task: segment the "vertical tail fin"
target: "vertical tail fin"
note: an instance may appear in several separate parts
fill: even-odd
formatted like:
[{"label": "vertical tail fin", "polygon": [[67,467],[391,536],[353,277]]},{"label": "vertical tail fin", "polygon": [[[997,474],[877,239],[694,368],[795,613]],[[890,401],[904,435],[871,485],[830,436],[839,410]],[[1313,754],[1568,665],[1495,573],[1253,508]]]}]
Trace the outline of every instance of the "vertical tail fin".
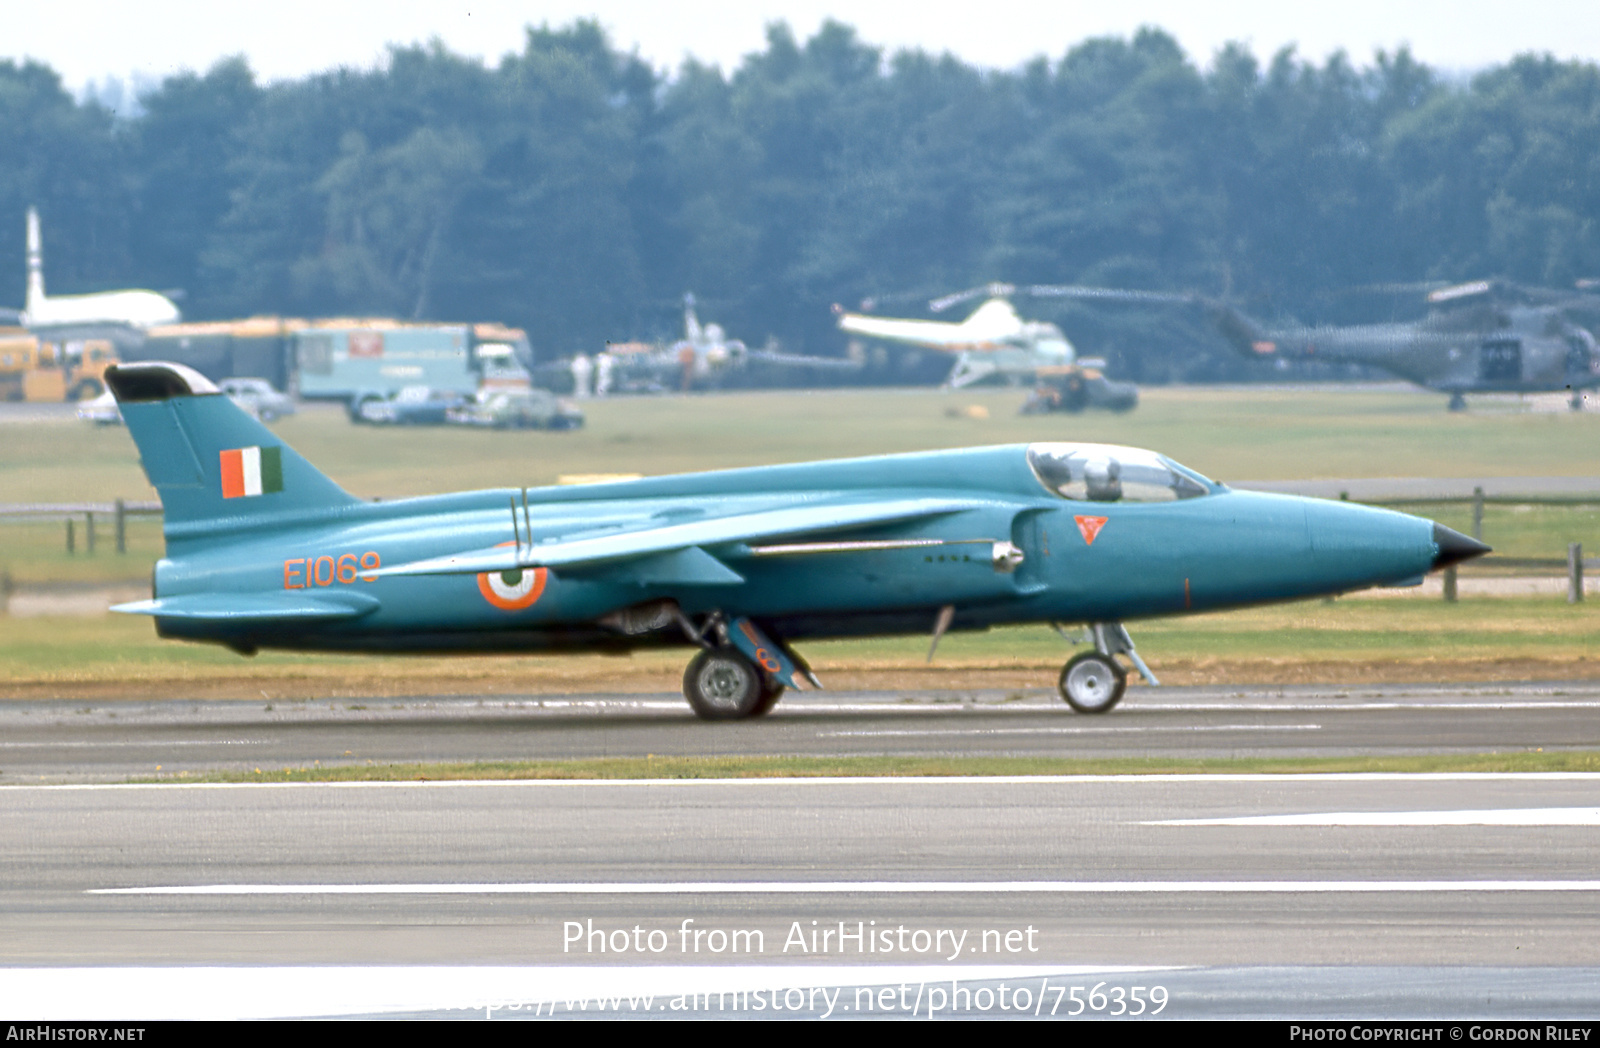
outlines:
[{"label": "vertical tail fin", "polygon": [[1227,304],[1212,300],[1202,300],[1202,305],[1208,318],[1217,328],[1221,334],[1241,352],[1258,356],[1271,356],[1279,351],[1278,340],[1273,333],[1262,327],[1259,323]]},{"label": "vertical tail fin", "polygon": [[27,213],[27,286],[24,310],[30,313],[34,312],[45,296],[44,282],[42,268],[42,243],[37,209],[30,207]]},{"label": "vertical tail fin", "polygon": [[139,451],[145,472],[162,499],[168,542],[271,524],[291,523],[331,513],[360,503],[225,396],[204,376],[180,364],[148,362],[110,367],[105,376]]},{"label": "vertical tail fin", "polygon": [[685,341],[698,344],[702,338],[702,329],[695,310],[695,299],[692,292],[684,295]]}]

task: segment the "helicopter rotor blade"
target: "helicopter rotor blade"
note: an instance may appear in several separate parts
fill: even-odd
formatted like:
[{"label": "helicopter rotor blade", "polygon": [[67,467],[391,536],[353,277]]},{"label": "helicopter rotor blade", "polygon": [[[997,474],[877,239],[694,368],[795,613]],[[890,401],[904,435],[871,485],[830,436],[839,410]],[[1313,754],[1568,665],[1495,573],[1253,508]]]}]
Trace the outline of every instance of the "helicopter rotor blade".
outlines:
[{"label": "helicopter rotor blade", "polygon": [[933,311],[938,312],[955,305],[981,297],[1010,297],[1020,295],[1042,298],[1068,298],[1097,301],[1154,304],[1191,304],[1200,300],[1196,295],[1186,293],[1160,292],[1076,285],[1030,285],[1020,286],[1003,283],[991,283],[931,300],[929,306]]},{"label": "helicopter rotor blade", "polygon": [[1385,282],[1354,286],[1336,290],[1331,293],[1337,295],[1352,294],[1426,294],[1452,286],[1450,282],[1442,280],[1433,281]]},{"label": "helicopter rotor blade", "polygon": [[1068,298],[1095,301],[1158,304],[1191,304],[1201,300],[1197,295],[1186,293],[1162,292],[1075,285],[1033,285],[1019,290],[1023,293],[1038,297]]},{"label": "helicopter rotor blade", "polygon": [[940,312],[952,306],[981,297],[991,298],[1012,296],[1018,289],[1012,284],[994,282],[933,299],[929,303],[929,308],[935,312]]}]

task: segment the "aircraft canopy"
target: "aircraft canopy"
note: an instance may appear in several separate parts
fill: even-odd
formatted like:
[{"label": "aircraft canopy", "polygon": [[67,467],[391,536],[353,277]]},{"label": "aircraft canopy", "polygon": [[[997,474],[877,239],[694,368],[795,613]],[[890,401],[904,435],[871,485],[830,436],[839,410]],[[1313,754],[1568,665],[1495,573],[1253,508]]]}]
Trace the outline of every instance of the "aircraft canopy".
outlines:
[{"label": "aircraft canopy", "polygon": [[1210,494],[1215,486],[1209,480],[1157,453],[1140,449],[1111,445],[1063,443],[1034,443],[1027,448],[1028,462],[1037,479],[1051,493],[1065,499],[1094,502],[1158,502],[1194,498]]}]

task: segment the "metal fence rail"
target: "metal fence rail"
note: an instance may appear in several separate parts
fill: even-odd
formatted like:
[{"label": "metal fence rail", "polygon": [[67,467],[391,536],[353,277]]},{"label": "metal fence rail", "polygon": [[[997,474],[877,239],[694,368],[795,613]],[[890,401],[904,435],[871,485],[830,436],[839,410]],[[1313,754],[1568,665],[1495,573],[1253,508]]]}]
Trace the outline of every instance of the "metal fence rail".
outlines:
[{"label": "metal fence rail", "polygon": [[75,554],[77,545],[76,530],[77,519],[81,516],[83,520],[86,552],[93,553],[96,545],[96,514],[112,517],[116,553],[126,553],[126,521],[130,516],[162,517],[162,508],[159,501],[117,499],[108,502],[40,503],[0,503],[0,519],[24,521],[65,519],[65,543],[68,554]]}]

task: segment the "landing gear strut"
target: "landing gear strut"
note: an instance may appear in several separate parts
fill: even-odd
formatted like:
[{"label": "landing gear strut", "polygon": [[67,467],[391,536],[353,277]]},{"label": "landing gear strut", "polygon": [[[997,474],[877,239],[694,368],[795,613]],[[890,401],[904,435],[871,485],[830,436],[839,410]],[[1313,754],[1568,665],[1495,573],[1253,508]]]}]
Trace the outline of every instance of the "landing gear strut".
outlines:
[{"label": "landing gear strut", "polygon": [[1137,653],[1130,636],[1120,623],[1093,623],[1090,628],[1096,651],[1079,654],[1066,664],[1059,679],[1059,689],[1063,699],[1078,713],[1101,714],[1111,711],[1121,699],[1126,687],[1127,673],[1113,656],[1120,654],[1125,655],[1143,677],[1152,685],[1160,685],[1158,681]]},{"label": "landing gear strut", "polygon": [[[760,717],[770,712],[785,692],[784,674],[792,671],[781,656],[783,652],[746,619],[737,619],[731,624],[717,611],[697,628],[680,610],[675,614],[687,637],[702,648],[686,669],[682,689],[691,708],[701,719],[719,721]],[[750,643],[748,647],[740,642],[741,637]]]},{"label": "landing gear strut", "polygon": [[1459,392],[1453,392],[1447,405],[1447,410],[1451,412],[1462,412],[1466,410],[1467,406],[1463,395]]}]

